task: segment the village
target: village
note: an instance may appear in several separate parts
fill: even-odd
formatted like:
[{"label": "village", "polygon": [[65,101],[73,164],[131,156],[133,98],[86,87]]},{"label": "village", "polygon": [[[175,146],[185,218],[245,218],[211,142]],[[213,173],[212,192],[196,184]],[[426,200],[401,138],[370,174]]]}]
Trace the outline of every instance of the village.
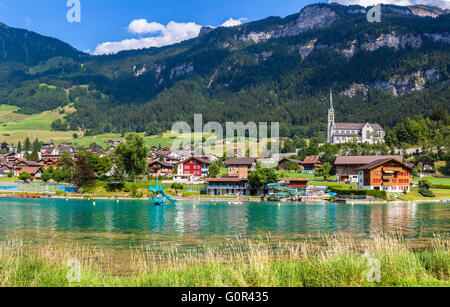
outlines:
[{"label": "village", "polygon": [[[200,152],[189,143],[177,149],[159,146],[146,147],[141,136],[133,133],[129,140],[140,145],[129,150],[130,154],[122,154],[122,161],[117,161],[117,148],[127,146],[128,139],[111,139],[104,142],[103,146],[93,143],[86,147],[75,146],[69,143],[41,142],[37,139],[32,143],[28,137],[23,144],[0,143],[0,194],[16,192],[24,194],[30,192],[51,192],[66,196],[70,193],[102,195],[109,197],[124,190],[133,190],[132,197],[146,197],[145,185],[158,179],[174,197],[225,198],[244,200],[298,201],[325,200],[345,202],[347,198],[362,200],[416,200],[433,198],[446,199],[448,195],[441,192],[448,191],[448,177],[438,173],[439,167],[430,160],[429,156],[444,160],[445,151],[438,149],[438,155],[433,150],[427,153],[417,149],[392,149],[388,152],[385,142],[386,132],[378,123],[336,123],[332,93],[331,92],[328,113],[327,143],[316,144],[312,141],[303,141],[303,149],[290,147],[296,151],[273,154],[269,157],[249,157],[250,151],[245,152],[236,139],[231,151],[219,155],[207,150],[200,143]],[[76,181],[73,171],[77,169],[88,169]],[[287,138],[279,138],[284,150],[291,141]],[[97,180],[107,184],[95,190]],[[141,151],[139,158],[133,157],[132,151]],[[354,150],[358,145],[372,150]],[[80,157],[85,157],[84,166],[79,163]],[[127,169],[121,170],[126,163],[132,165]],[[141,185],[136,187],[136,179],[140,179]],[[131,169],[136,165],[140,165],[137,170]],[[127,179],[131,187],[125,187]],[[105,190],[111,193],[106,196]],[[231,142],[223,140],[223,144]]]},{"label": "village", "polygon": [[[423,162],[405,161],[404,156],[400,155],[336,156],[334,166],[323,161],[321,155],[307,156],[302,160],[295,159],[298,152],[274,155],[272,159],[271,168],[267,167],[267,159],[252,157],[245,157],[237,148],[231,153],[234,157],[219,157],[210,153],[199,157],[194,155],[194,148],[188,145],[185,149],[172,150],[166,147],[154,146],[148,149],[147,168],[143,177],[150,182],[158,177],[165,186],[174,191],[169,191],[175,196],[194,196],[208,198],[227,198],[240,200],[253,199],[276,201],[306,201],[317,200],[344,201],[348,198],[363,200],[389,199],[394,200],[405,200],[412,187],[419,187],[413,180],[415,176],[419,177],[428,172],[429,177],[436,166]],[[44,190],[29,189],[33,184],[48,185],[62,184],[57,188],[65,193],[74,192],[83,192],[69,180],[46,175],[64,167],[62,161],[63,157],[76,160],[78,151],[86,152],[99,158],[109,159],[118,145],[125,141],[121,139],[107,141],[105,148],[95,144],[85,148],[75,148],[66,142],[58,145],[52,142],[42,143],[36,148],[37,141],[30,145],[29,151],[23,150],[19,151],[17,147],[4,142],[0,144],[0,194],[16,192],[23,196],[32,191],[37,192]],[[100,175],[103,179],[113,175],[114,166],[110,162]],[[186,190],[192,193],[179,194],[180,190]],[[18,185],[18,182],[27,183]]]}]

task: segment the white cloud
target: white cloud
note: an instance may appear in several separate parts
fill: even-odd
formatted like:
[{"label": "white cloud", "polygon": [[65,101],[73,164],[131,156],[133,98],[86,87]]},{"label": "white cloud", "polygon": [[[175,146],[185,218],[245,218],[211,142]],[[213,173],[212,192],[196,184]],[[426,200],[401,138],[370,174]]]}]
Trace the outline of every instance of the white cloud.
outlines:
[{"label": "white cloud", "polygon": [[382,3],[383,4],[392,4],[401,6],[405,6],[422,4],[426,5],[437,6],[446,9],[450,9],[450,0],[332,0],[329,2],[334,2],[346,5],[355,4],[360,5],[365,7],[374,5]]},{"label": "white cloud", "polygon": [[192,22],[186,23],[179,23],[172,21],[166,26],[153,22],[149,23],[144,19],[139,19],[131,22],[128,28],[128,32],[135,34],[157,34],[153,36],[134,39],[128,39],[116,42],[106,42],[98,45],[94,53],[95,55],[108,54],[113,54],[125,50],[140,49],[154,47],[160,47],[178,43],[185,40],[197,37],[201,30],[202,26]]},{"label": "white cloud", "polygon": [[246,18],[242,18],[236,19],[230,18],[221,25],[223,27],[232,27],[240,25],[246,21],[248,19]]},{"label": "white cloud", "polygon": [[147,19],[139,19],[132,21],[128,27],[128,31],[131,33],[139,34],[154,33],[161,31],[163,31],[165,27],[162,24],[154,22],[148,23]]},{"label": "white cloud", "polygon": [[[172,21],[166,26],[156,22],[149,22],[145,19],[136,19],[131,22],[127,28],[130,33],[140,35],[151,35],[147,37],[132,38],[114,42],[105,42],[98,45],[94,52],[95,55],[112,54],[125,50],[141,49],[153,47],[160,47],[178,43],[182,41],[197,37],[199,34],[202,26],[193,22],[183,23],[179,23]],[[231,27],[240,25],[248,19],[244,18],[236,19],[230,18],[221,25],[224,27]]]}]

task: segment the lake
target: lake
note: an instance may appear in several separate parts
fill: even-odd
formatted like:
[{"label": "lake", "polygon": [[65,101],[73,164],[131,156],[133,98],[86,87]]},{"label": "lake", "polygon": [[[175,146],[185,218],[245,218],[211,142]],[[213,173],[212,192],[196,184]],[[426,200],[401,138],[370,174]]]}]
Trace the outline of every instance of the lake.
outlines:
[{"label": "lake", "polygon": [[118,249],[157,243],[174,243],[187,246],[203,242],[219,243],[231,238],[242,237],[256,240],[269,234],[278,241],[298,240],[330,233],[341,233],[359,238],[366,238],[373,232],[397,232],[408,238],[429,238],[436,234],[448,235],[450,231],[450,203],[397,204],[377,205],[357,205],[318,203],[287,203],[282,205],[267,203],[247,203],[243,205],[229,205],[225,203],[200,202],[196,205],[186,202],[176,206],[150,206],[147,201],[119,201],[112,200],[96,201],[95,207],[92,201],[49,199],[28,200],[16,199],[0,199],[0,238],[19,239],[26,241],[39,243],[58,242],[87,244],[98,247]]}]

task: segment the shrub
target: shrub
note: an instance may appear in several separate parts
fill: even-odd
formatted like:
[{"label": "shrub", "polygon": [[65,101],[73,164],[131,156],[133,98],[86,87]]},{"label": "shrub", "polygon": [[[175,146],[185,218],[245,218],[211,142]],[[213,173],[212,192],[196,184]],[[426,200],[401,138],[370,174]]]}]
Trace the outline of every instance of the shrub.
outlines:
[{"label": "shrub", "polygon": [[419,190],[419,194],[420,194],[424,197],[435,197],[435,195],[430,189],[424,188],[420,188]]},{"label": "shrub", "polygon": [[420,180],[418,184],[419,188],[430,189],[432,185],[431,184],[428,180]]},{"label": "shrub", "polygon": [[171,184],[170,188],[176,191],[180,191],[184,190],[184,185],[180,183],[175,183]]}]

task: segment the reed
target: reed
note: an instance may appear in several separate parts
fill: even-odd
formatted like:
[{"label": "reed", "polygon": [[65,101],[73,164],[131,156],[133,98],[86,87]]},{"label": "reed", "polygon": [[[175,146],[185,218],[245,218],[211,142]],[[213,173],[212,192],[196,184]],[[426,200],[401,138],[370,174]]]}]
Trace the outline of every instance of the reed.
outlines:
[{"label": "reed", "polygon": [[[174,286],[189,287],[207,287],[211,286],[226,287],[314,287],[333,286],[338,287],[355,286],[450,286],[450,240],[437,236],[420,245],[405,239],[399,234],[372,234],[370,239],[359,240],[343,235],[325,235],[319,240],[311,238],[300,242],[275,242],[269,235],[256,241],[238,238],[213,247],[205,243],[188,250],[180,248],[173,244],[167,245],[151,245],[125,250],[104,250],[84,245],[40,245],[26,244],[22,241],[10,240],[0,243],[0,286],[62,286],[66,287],[85,286],[131,286],[170,287]],[[71,284],[66,277],[68,271],[67,260],[73,258],[79,259],[82,264],[81,282]],[[371,267],[370,258],[380,262],[381,266],[380,282],[372,282],[366,277]]]}]

